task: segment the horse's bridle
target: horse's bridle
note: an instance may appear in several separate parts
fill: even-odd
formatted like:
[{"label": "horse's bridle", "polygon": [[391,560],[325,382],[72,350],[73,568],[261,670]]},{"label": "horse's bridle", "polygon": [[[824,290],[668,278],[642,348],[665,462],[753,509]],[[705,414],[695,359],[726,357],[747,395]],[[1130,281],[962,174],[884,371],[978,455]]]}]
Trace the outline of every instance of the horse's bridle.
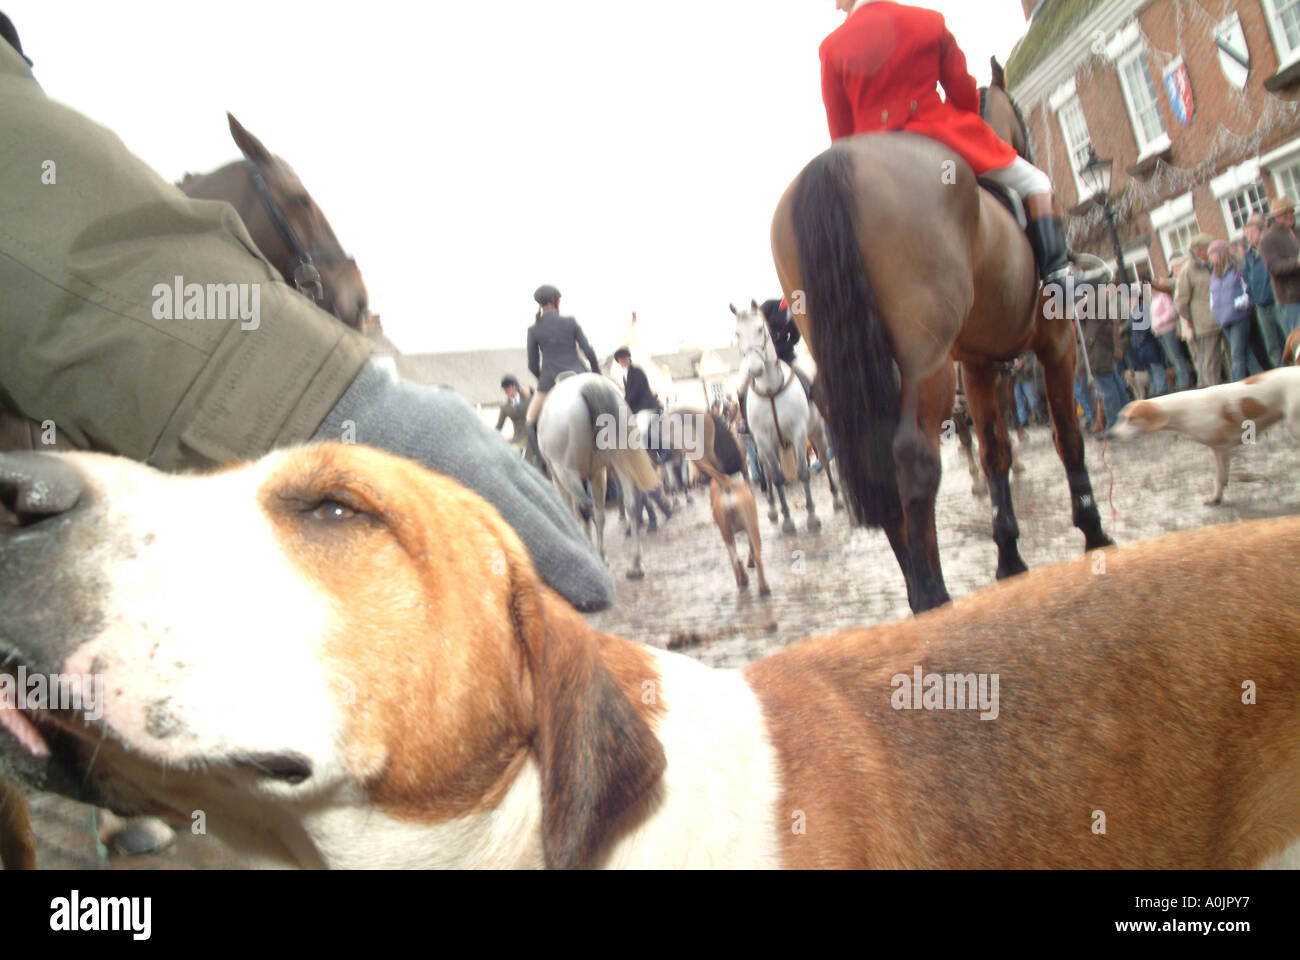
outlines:
[{"label": "horse's bridle", "polygon": [[255,163],[245,154],[246,168],[251,182],[275,228],[291,252],[292,256],[284,275],[291,280],[299,292],[315,302],[320,302],[324,297],[323,283],[315,262],[324,263],[353,260],[339,247],[311,250],[305,248],[272,195],[266,181]]}]

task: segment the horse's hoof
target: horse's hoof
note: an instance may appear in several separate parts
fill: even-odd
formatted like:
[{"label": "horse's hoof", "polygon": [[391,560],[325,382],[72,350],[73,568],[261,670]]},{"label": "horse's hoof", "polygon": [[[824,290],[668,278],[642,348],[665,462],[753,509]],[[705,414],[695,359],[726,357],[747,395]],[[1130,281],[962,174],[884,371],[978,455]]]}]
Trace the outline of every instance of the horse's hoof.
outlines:
[{"label": "horse's hoof", "polygon": [[817,532],[822,528],[822,524],[819,518],[815,516],[809,516],[807,527],[810,532]]},{"label": "horse's hoof", "polygon": [[763,597],[767,597],[771,595],[771,591],[768,585],[764,583],[760,586],[759,591],[759,596]]},{"label": "horse's hoof", "polygon": [[1222,504],[1222,496],[1214,497],[1213,496],[1202,501],[1204,506],[1217,506]]},{"label": "horse's hoof", "polygon": [[754,558],[750,557],[747,564],[748,568],[753,569],[757,566]]},{"label": "horse's hoof", "polygon": [[647,534],[654,534],[658,532],[659,527],[657,523],[648,526],[646,530]]},{"label": "horse's hoof", "polygon": [[840,512],[843,508],[842,502],[838,499],[833,499],[832,504],[833,512]]},{"label": "horse's hoof", "polygon": [[784,534],[791,535],[795,534],[797,531],[796,525],[791,518],[787,517],[782,524],[782,530]]},{"label": "horse's hoof", "polygon": [[769,522],[776,523],[778,520],[778,516],[775,511],[771,511],[768,515]]},{"label": "horse's hoof", "polygon": [[639,567],[635,567],[628,570],[626,576],[630,580],[639,580],[644,578],[644,571]]},{"label": "horse's hoof", "polygon": [[999,581],[1028,572],[1027,566],[1022,562],[1017,564],[1012,564],[1005,568],[999,567],[996,574],[996,579]]}]

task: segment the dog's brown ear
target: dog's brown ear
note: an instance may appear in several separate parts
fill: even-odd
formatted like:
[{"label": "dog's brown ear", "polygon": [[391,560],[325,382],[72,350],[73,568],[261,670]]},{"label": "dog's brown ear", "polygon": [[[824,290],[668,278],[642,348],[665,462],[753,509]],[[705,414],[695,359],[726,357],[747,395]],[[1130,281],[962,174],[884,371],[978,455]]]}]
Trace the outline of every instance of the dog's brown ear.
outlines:
[{"label": "dog's brown ear", "polygon": [[543,795],[543,850],[547,868],[569,869],[590,867],[621,816],[657,784],[667,764],[663,747],[603,661],[597,636],[560,596],[536,580],[530,569],[516,570],[512,564],[512,614],[524,648],[532,680],[535,721],[534,747],[540,764]]},{"label": "dog's brown ear", "polygon": [[1135,402],[1129,416],[1130,420],[1141,427],[1147,432],[1153,432],[1163,429],[1168,423],[1169,417],[1160,405],[1145,400]]}]

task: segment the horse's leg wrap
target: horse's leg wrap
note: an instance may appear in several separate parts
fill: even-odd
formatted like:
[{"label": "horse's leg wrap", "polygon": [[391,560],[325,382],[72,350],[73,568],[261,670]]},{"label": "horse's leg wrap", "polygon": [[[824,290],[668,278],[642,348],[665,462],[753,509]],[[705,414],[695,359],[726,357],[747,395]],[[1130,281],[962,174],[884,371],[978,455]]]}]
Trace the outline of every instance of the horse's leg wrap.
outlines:
[{"label": "horse's leg wrap", "polygon": [[1019,535],[1018,523],[1015,517],[1010,488],[1009,473],[1001,472],[989,478],[990,494],[994,510],[993,537],[998,548],[998,563],[996,578],[1001,580],[1027,571],[1027,566],[1019,553],[1017,543]]},{"label": "horse's leg wrap", "polygon": [[1114,541],[1106,535],[1102,529],[1100,516],[1086,468],[1080,466],[1067,472],[1072,508],[1072,517],[1074,525],[1084,533],[1087,551],[1113,545]]}]

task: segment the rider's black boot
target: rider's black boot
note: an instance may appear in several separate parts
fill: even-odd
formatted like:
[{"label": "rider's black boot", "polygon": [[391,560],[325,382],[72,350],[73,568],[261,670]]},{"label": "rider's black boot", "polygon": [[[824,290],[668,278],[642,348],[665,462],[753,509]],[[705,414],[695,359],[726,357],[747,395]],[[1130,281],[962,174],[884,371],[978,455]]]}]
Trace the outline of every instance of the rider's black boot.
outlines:
[{"label": "rider's black boot", "polygon": [[538,443],[538,437],[537,424],[527,424],[527,442],[529,453],[533,462],[545,476],[549,477],[549,473],[544,460],[540,454],[540,449]]},{"label": "rider's black boot", "polygon": [[1070,272],[1068,251],[1061,219],[1054,216],[1047,216],[1030,221],[1026,231],[1038,267],[1040,278],[1044,283],[1062,280]]}]

